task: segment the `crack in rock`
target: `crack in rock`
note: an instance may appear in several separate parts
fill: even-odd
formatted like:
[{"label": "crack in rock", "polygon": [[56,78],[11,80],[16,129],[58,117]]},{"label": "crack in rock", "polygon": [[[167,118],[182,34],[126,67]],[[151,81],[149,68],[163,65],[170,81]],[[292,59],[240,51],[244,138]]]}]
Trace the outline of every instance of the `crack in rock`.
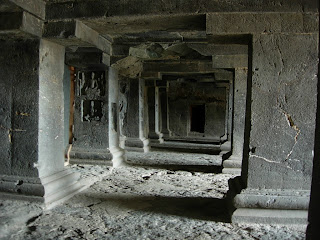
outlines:
[{"label": "crack in rock", "polygon": [[283,114],[287,117],[286,118],[288,125],[296,131],[296,134],[294,138],[295,142],[287,156],[285,160],[286,162],[292,154],[295,147],[298,141],[298,136],[299,136],[301,131],[294,122],[290,114],[289,114],[284,111],[283,110]]},{"label": "crack in rock", "polygon": [[271,163],[276,163],[280,164],[281,162],[270,160],[264,157],[252,154],[250,154],[251,157],[255,157],[263,160]]}]

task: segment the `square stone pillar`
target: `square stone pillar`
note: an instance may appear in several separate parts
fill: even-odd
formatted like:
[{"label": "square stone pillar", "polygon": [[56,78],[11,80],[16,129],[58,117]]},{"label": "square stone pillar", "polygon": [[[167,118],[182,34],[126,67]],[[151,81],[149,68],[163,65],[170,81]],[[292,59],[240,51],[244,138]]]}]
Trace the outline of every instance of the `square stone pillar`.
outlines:
[{"label": "square stone pillar", "polygon": [[124,122],[124,134],[126,137],[125,142],[125,146],[127,150],[138,151],[149,152],[150,148],[149,143],[149,139],[145,136],[147,136],[146,124],[147,113],[146,98],[145,79],[128,79],[129,83],[128,104],[127,113]]},{"label": "square stone pillar", "polygon": [[162,138],[167,138],[167,140],[170,136],[169,123],[168,114],[168,100],[167,87],[159,87],[159,107],[160,119],[159,117],[160,133],[162,134]]},{"label": "square stone pillar", "polygon": [[318,33],[301,34],[297,33],[276,33],[272,34],[253,34],[252,61],[252,84],[251,129],[249,143],[250,151],[247,162],[243,163],[242,177],[245,187],[234,199],[236,210],[232,216],[232,222],[237,223],[251,222],[258,223],[288,224],[292,225],[299,224],[303,226],[307,224],[307,211],[308,207],[312,173],[317,95],[318,53],[319,40]]},{"label": "square stone pillar", "polygon": [[78,182],[79,174],[75,174],[68,168],[64,167],[64,112],[63,89],[64,59],[65,51],[64,47],[46,40],[32,39],[12,39],[1,42],[0,50],[5,58],[0,58],[0,75],[1,81],[0,106],[0,137],[1,151],[0,189],[2,197],[15,198],[30,198],[45,202],[47,207],[51,207],[78,192],[81,188]]},{"label": "square stone pillar", "polygon": [[119,77],[118,70],[112,67],[109,67],[108,76],[108,81],[109,85],[108,92],[108,114],[109,122],[108,126],[109,140],[109,149],[112,155],[112,159],[113,167],[120,167],[126,165],[125,161],[126,159],[125,152],[120,146],[120,137],[119,114]]},{"label": "square stone pillar", "polygon": [[[232,103],[233,101],[232,107],[233,111],[232,112],[232,140],[231,145],[232,151],[232,155],[228,159],[223,162],[223,168],[222,173],[229,173],[239,175],[241,174],[241,168],[242,164],[244,143],[245,125],[246,110],[247,88],[247,84],[248,70],[245,66],[244,68],[235,68],[235,74],[234,83],[232,84],[233,90],[232,96],[233,96]],[[231,126],[230,122],[228,125]]]},{"label": "square stone pillar", "polygon": [[159,136],[156,132],[156,120],[155,122],[156,116],[155,118],[156,113],[155,96],[156,96],[155,91],[156,93],[156,88],[154,84],[154,80],[151,81],[153,81],[153,85],[148,86],[147,90],[148,104],[148,125],[149,127],[148,132],[148,136],[151,142],[152,141],[158,142],[159,140]]},{"label": "square stone pillar", "polygon": [[93,47],[80,47],[75,51],[66,52],[65,60],[66,64],[75,68],[75,77],[74,86],[75,84],[74,106],[73,137],[72,146],[70,154],[70,163],[93,163],[112,165],[111,161],[112,156],[109,150],[108,135],[108,85],[109,87],[107,65],[102,63],[103,53],[99,50]]},{"label": "square stone pillar", "polygon": [[161,109],[160,96],[159,87],[155,87],[155,131],[159,137],[159,143],[163,143],[164,141],[163,137],[163,133],[161,133]]},{"label": "square stone pillar", "polygon": [[72,148],[70,153],[71,163],[81,163],[85,162],[92,163],[98,162],[101,164],[106,164],[111,165],[112,156],[109,150],[108,127],[109,123],[108,116],[108,90],[109,84],[108,77],[108,73],[107,69],[90,67],[91,68],[76,68],[76,82],[74,118],[73,133],[74,138],[73,139]]}]

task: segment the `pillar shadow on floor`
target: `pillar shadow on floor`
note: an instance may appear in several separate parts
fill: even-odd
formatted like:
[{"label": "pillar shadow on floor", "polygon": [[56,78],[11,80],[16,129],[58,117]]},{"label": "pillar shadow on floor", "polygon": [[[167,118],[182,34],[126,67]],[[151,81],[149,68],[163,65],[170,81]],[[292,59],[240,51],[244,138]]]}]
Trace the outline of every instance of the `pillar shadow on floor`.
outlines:
[{"label": "pillar shadow on floor", "polygon": [[128,165],[135,167],[139,167],[148,168],[165,170],[174,171],[186,171],[193,172],[212,173],[222,173],[222,166],[208,165],[187,165],[167,164],[140,164],[128,162]]},{"label": "pillar shadow on floor", "polygon": [[91,194],[87,197],[93,198],[95,203],[99,200],[97,203],[86,206],[91,207],[94,205],[101,205],[100,208],[105,207],[108,213],[108,208],[122,209],[125,211],[135,212],[136,211],[152,214],[177,216],[200,220],[230,223],[231,221],[227,208],[227,202],[225,199],[213,198],[191,197],[178,197],[156,196],[146,196],[124,195],[120,196],[110,195],[103,196],[100,194]]}]

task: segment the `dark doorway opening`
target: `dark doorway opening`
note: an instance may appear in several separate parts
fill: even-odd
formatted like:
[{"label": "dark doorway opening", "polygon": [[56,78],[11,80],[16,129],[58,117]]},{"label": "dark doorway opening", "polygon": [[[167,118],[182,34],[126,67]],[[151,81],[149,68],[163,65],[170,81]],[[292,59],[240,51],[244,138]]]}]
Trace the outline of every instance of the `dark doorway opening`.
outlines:
[{"label": "dark doorway opening", "polygon": [[195,132],[204,133],[205,123],[205,104],[200,104],[202,105],[191,105],[190,109],[191,119],[191,127],[190,131]]}]

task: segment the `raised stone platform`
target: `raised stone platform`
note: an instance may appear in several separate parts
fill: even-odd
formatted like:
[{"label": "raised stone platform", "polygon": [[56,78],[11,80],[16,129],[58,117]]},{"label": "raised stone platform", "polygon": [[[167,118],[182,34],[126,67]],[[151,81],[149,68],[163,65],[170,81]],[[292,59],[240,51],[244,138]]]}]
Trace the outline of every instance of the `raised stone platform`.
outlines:
[{"label": "raised stone platform", "polygon": [[85,187],[78,182],[80,175],[79,173],[74,173],[70,168],[65,168],[64,170],[48,176],[40,178],[35,177],[13,176],[0,175],[0,189],[1,193],[0,197],[4,199],[15,199],[35,201],[44,202],[44,208],[49,209],[65,201],[84,189]]},{"label": "raised stone platform", "polygon": [[69,163],[74,164],[91,164],[104,165],[108,165],[112,165],[111,159],[112,161],[112,155],[109,150],[91,150],[89,151],[85,149],[77,148],[72,148],[69,155]]},{"label": "raised stone platform", "polygon": [[257,189],[243,189],[241,193],[235,196],[234,201],[234,205],[237,209],[232,216],[232,223],[247,223],[276,224],[293,226],[299,226],[303,228],[307,227],[308,208],[309,204],[310,192],[306,190],[291,190]]}]

